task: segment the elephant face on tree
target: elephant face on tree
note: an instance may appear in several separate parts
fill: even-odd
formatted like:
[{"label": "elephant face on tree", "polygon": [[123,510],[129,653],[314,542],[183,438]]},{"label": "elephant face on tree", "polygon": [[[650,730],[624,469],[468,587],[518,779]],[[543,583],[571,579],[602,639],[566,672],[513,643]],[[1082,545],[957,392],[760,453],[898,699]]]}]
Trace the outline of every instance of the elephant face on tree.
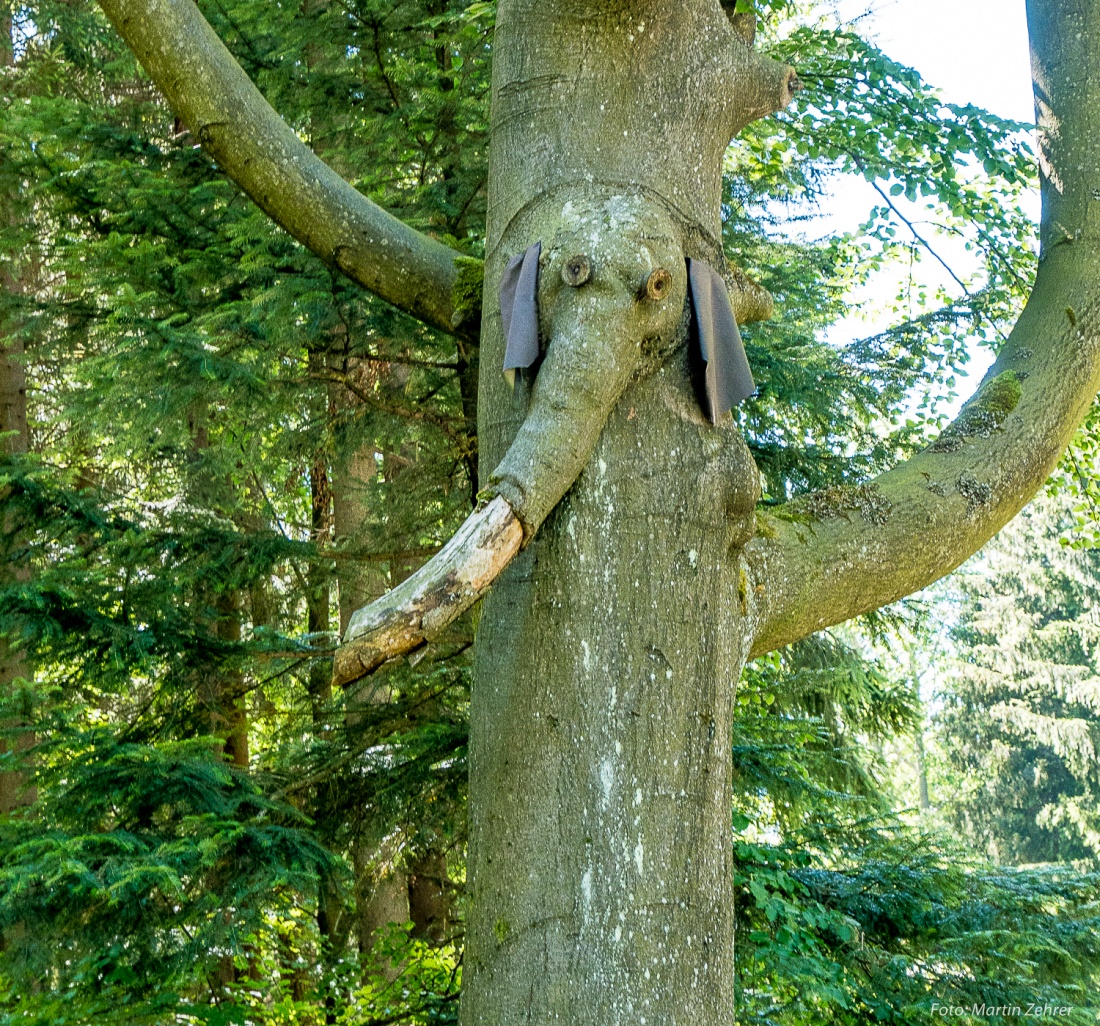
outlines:
[{"label": "elephant face on tree", "polygon": [[508,501],[522,523],[528,540],[576,479],[589,457],[609,414],[629,384],[652,374],[687,335],[687,271],[679,233],[671,217],[657,204],[644,198],[613,192],[602,196],[564,195],[543,203],[517,226],[517,235],[543,237],[536,297],[516,297],[521,302],[532,298],[541,341],[538,357],[516,384],[513,410],[524,419],[507,453],[490,476],[491,487]]}]

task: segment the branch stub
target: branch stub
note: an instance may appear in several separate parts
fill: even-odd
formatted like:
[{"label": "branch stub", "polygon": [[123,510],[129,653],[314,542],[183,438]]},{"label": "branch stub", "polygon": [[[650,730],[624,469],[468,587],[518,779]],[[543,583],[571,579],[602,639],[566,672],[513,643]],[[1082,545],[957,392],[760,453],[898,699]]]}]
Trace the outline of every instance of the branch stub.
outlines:
[{"label": "branch stub", "polygon": [[572,287],[580,287],[590,281],[592,272],[591,263],[586,254],[576,254],[570,258],[563,264],[561,274],[564,283]]},{"label": "branch stub", "polygon": [[645,289],[645,293],[649,300],[659,302],[666,298],[671,291],[673,280],[671,273],[663,268],[658,268],[652,272],[647,281]]}]

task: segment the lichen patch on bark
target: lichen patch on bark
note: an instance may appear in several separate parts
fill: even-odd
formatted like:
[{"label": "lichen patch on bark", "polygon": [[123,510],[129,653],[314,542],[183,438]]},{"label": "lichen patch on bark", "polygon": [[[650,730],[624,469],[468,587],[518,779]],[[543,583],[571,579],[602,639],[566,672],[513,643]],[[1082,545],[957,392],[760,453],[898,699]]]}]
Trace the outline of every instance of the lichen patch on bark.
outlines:
[{"label": "lichen patch on bark", "polygon": [[958,491],[967,501],[967,515],[972,516],[979,510],[991,502],[993,495],[993,490],[990,484],[979,481],[972,471],[966,470],[961,473],[956,481],[956,487]]},{"label": "lichen patch on bark", "polygon": [[893,506],[873,483],[859,485],[831,487],[796,498],[775,513],[779,518],[805,522],[845,517],[855,513],[868,523],[879,525],[886,523]]},{"label": "lichen patch on bark", "polygon": [[968,404],[956,420],[945,433],[950,436],[970,436],[987,438],[1000,429],[1006,419],[1017,407],[1022,396],[1021,377],[1012,369],[998,375],[984,385]]}]

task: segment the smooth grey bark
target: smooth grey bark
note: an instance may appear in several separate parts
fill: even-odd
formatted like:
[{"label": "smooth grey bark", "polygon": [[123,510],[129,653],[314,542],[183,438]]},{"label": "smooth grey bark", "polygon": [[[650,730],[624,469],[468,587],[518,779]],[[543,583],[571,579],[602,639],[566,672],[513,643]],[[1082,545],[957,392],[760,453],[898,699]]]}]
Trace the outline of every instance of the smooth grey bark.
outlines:
[{"label": "smooth grey bark", "polygon": [[[768,70],[708,55],[724,38],[711,3],[664,11],[658,6],[501,3],[495,64],[487,297],[508,257],[542,238],[546,359],[530,392],[509,393],[500,380],[500,319],[486,300],[479,440],[490,476],[534,538],[488,596],[479,634],[471,729],[470,894],[463,1020],[466,1026],[528,1022],[718,1024],[732,1019],[729,739],[732,692],[745,658],[894,600],[952,570],[1019,510],[1045,479],[1100,386],[1096,318],[1100,82],[1092,72],[1088,52],[1100,37],[1100,2],[1029,3],[1044,167],[1043,253],[1035,294],[981,391],[931,450],[865,487],[816,495],[774,517],[751,518],[758,475],[733,428],[702,425],[683,361],[683,334],[630,301],[631,260],[672,262],[670,251],[714,261],[720,157],[728,135],[766,105],[745,100],[775,81]],[[623,288],[583,298],[560,288],[557,264],[582,242],[595,265],[611,264]]]},{"label": "smooth grey bark", "polygon": [[[531,541],[487,597],[477,640],[471,727],[469,893],[462,1021],[468,1026],[563,1022],[574,1024],[725,1024],[733,1021],[733,900],[730,737],[735,684],[748,651],[739,551],[752,532],[759,475],[731,419],[713,428],[703,414],[686,361],[686,256],[723,268],[719,215],[721,158],[732,135],[752,119],[789,101],[793,71],[755,55],[715,3],[590,5],[510,0],[499,5],[495,57],[479,435],[484,475],[515,508]],[[499,312],[490,300],[507,259],[540,238],[543,243],[540,302],[547,353],[533,385],[509,390],[500,372],[504,351]],[[578,289],[564,284],[560,268],[579,252],[591,258],[592,281]],[[662,302],[644,297],[648,276],[662,267],[672,275],[672,289]]]}]

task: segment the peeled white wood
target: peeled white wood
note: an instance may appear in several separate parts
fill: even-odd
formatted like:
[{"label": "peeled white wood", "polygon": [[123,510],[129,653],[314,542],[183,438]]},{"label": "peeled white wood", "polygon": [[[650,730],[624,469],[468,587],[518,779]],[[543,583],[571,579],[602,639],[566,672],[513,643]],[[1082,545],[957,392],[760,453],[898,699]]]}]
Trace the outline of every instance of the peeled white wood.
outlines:
[{"label": "peeled white wood", "polygon": [[333,683],[343,687],[373,672],[385,662],[411,652],[433,639],[486,592],[489,586],[520,549],[523,536],[521,524],[506,500],[498,496],[472,513],[450,541],[427,564],[392,591],[353,614],[334,663]]}]

